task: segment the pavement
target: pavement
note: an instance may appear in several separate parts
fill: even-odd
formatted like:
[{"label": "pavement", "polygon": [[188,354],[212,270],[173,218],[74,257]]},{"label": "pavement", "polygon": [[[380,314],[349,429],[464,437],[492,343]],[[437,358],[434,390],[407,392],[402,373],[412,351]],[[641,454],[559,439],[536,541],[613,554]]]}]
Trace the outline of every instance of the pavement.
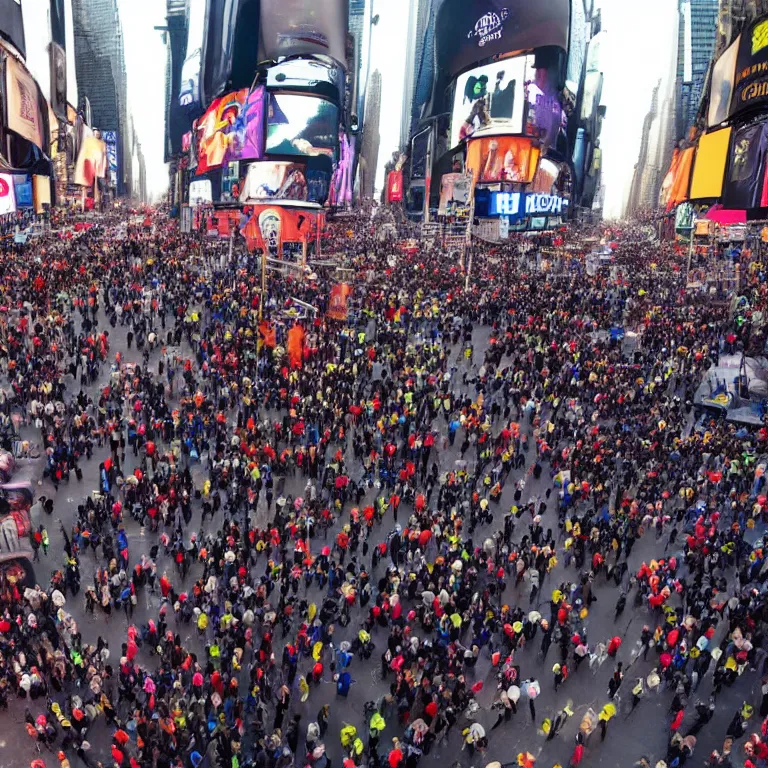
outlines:
[{"label": "pavement", "polygon": [[[555,693],[551,669],[559,654],[554,645],[544,661],[539,656],[540,633],[529,646],[516,655],[523,679],[536,676],[543,690],[536,701],[537,723],[533,723],[525,699],[512,719],[491,732],[497,711],[489,709],[496,689],[495,671],[485,650],[471,675],[472,681],[483,680],[484,687],[478,698],[482,708],[475,719],[487,728],[490,743],[486,753],[472,756],[462,748],[461,729],[470,723],[462,717],[447,741],[422,758],[420,766],[464,765],[481,767],[489,762],[514,763],[520,751],[528,751],[537,757],[537,768],[568,764],[580,720],[589,707],[597,711],[609,700],[607,689],[616,662],[610,659],[593,671],[584,663]],[[619,633],[624,639],[616,661],[624,661],[626,676],[618,697],[619,714],[611,720],[604,743],[598,731],[589,738],[583,765],[607,768],[631,766],[644,755],[654,763],[664,757],[669,736],[671,690],[646,695],[633,713],[627,717],[635,677],[648,675],[656,655],[651,651],[647,661],[636,659],[642,625],[656,623],[645,607],[634,608],[632,592],[623,615],[614,623],[614,611],[619,589],[601,577],[596,581],[595,601],[585,622],[591,646]],[[297,687],[292,693],[292,711],[302,714],[301,735],[323,704],[330,703],[331,713],[325,744],[333,766],[340,766],[343,758],[338,736],[342,724],[351,722],[364,734],[363,704],[388,692],[388,683],[380,678],[380,655],[386,645],[386,635],[382,629],[372,631],[376,648],[370,661],[362,662],[355,657],[350,670],[355,682],[346,700],[337,696],[329,671],[320,687],[312,687],[308,702],[301,704]],[[95,450],[92,460],[82,462],[83,479],[61,484],[57,492],[47,479],[36,490],[55,500],[54,514],[43,521],[51,537],[51,551],[35,565],[38,580],[43,586],[62,562],[63,545],[57,522],[59,518],[69,531],[78,503],[98,487],[98,466],[108,455],[108,446]],[[700,734],[693,761],[700,765],[713,749],[719,749],[734,713],[745,700],[760,708],[760,677],[750,669],[730,688],[725,688],[719,696],[716,717]],[[21,768],[38,756],[23,726],[24,707],[28,704],[33,716],[42,711],[42,702],[16,701],[7,712],[0,712],[0,768]],[[108,620],[101,614],[86,616],[83,591],[66,605],[79,624],[85,642],[95,644],[99,635],[108,642],[114,663],[118,660],[129,622],[124,613],[114,613]],[[125,520],[132,565],[157,541],[157,535],[143,529],[128,515]],[[663,556],[665,541],[651,532],[637,542],[628,561],[632,572],[644,561]],[[527,473],[527,468],[511,473],[491,527],[479,528],[475,540],[480,542],[502,526],[503,515],[510,510],[516,480]],[[141,362],[141,352],[127,348],[125,327],[110,328],[100,312],[99,325],[110,329],[111,358],[119,351],[126,362]],[[551,742],[539,730],[543,718],[553,716],[569,701],[575,714]],[[109,765],[109,733],[101,721],[91,729],[92,757]],[[142,596],[130,622],[139,626],[158,614],[160,596]],[[572,567],[566,572],[561,562],[541,586],[539,598],[546,604],[552,589],[563,580],[573,581],[577,575]],[[503,595],[504,604],[529,606],[529,589],[526,581],[515,590],[513,579]],[[553,485],[546,468],[537,482],[529,475],[522,499],[543,495]],[[175,626],[171,614],[168,627],[180,633],[183,643],[194,650],[200,647],[194,624]],[[348,628],[338,628],[337,641],[354,638],[364,615],[356,604]],[[478,365],[489,338],[489,328],[474,329],[475,360]],[[81,559],[82,584],[90,582],[97,565],[91,550]],[[167,569],[176,589],[181,592],[177,571],[162,551],[157,561],[159,576]],[[713,665],[689,704],[689,712],[698,699],[708,699]],[[556,529],[557,515],[554,489],[542,525]],[[300,476],[286,479],[285,494],[302,495],[305,482]],[[392,715],[379,746],[385,752],[390,739],[401,732]],[[374,531],[373,542],[381,541],[395,525],[388,512],[382,526]],[[459,439],[454,448],[440,454],[441,468],[450,467],[457,458]],[[200,502],[195,501],[189,532],[202,530]],[[92,394],[108,383],[109,367],[104,366],[99,383],[91,387]],[[199,565],[192,566],[184,585],[190,585],[203,571]],[[154,661],[143,647],[138,662],[153,669]],[[459,374],[465,364],[458,349],[453,350]],[[283,641],[276,631],[275,654],[279,661]],[[49,768],[58,764],[54,754],[42,754]],[[126,472],[134,468],[131,450],[126,455]],[[318,603],[321,597],[314,587],[307,598]],[[684,734],[694,719],[689,714],[680,730]],[[260,509],[254,524],[264,523],[266,510]],[[203,483],[200,466],[193,472],[198,486]],[[759,718],[755,713],[750,730],[759,731]],[[304,659],[298,672],[303,675],[311,665]],[[159,354],[156,350],[149,361],[155,370]],[[399,521],[406,520],[410,510],[406,507],[400,512]],[[34,430],[26,426],[23,435],[35,439]],[[445,431],[447,424],[441,416],[435,425]],[[517,526],[516,540],[524,534],[522,521]],[[72,755],[72,767],[80,765],[78,758]],[[313,551],[324,545],[313,540]],[[212,525],[219,528],[221,512]]]}]

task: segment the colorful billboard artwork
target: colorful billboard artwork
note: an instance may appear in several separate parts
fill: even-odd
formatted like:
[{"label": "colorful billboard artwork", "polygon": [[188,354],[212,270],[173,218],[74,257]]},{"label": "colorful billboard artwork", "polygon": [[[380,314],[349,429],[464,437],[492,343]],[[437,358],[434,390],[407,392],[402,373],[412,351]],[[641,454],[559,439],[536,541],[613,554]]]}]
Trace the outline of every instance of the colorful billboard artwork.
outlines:
[{"label": "colorful billboard artwork", "polygon": [[516,51],[528,51],[550,45],[568,51],[571,0],[478,0],[471,2],[464,0],[445,0],[438,11],[435,31],[437,66],[450,78],[486,59]]},{"label": "colorful billboard artwork", "polygon": [[724,177],[732,129],[729,127],[702,135],[699,142],[691,184],[690,199],[694,200],[718,198],[722,195]]},{"label": "colorful billboard artwork", "polygon": [[494,136],[470,140],[468,144],[467,159],[467,167],[472,173],[476,183],[518,182],[527,183],[531,181],[538,165],[539,149],[533,146],[531,140],[526,138],[503,136]]},{"label": "colorful billboard artwork", "polygon": [[97,178],[105,178],[107,167],[107,151],[105,142],[89,134],[83,141],[77,160],[75,171],[75,184],[91,188]]},{"label": "colorful billboard artwork", "polygon": [[246,88],[226,95],[215,100],[203,116],[197,122],[197,175],[236,160],[247,160],[260,159],[263,155],[263,132],[264,108],[266,93],[264,86],[259,86],[249,93]]},{"label": "colorful billboard artwork", "polygon": [[723,196],[723,205],[728,209],[749,209],[768,206],[768,177],[766,173],[768,153],[768,121],[743,127],[735,132],[732,140],[730,163]]},{"label": "colorful billboard artwork", "polygon": [[107,151],[107,158],[110,180],[113,185],[117,186],[118,176],[118,135],[116,131],[102,131],[102,137],[106,145]]},{"label": "colorful billboard artwork", "polygon": [[565,128],[565,118],[560,95],[557,91],[557,73],[550,68],[533,66],[532,56],[526,71],[525,93],[528,106],[525,130],[526,135],[539,138],[542,152],[556,143],[558,134],[561,128]]},{"label": "colorful billboard artwork", "polygon": [[388,203],[397,202],[401,202],[403,198],[403,176],[402,171],[394,170],[389,172],[387,179],[387,199]]},{"label": "colorful billboard artwork", "polygon": [[315,97],[295,94],[278,94],[270,93],[269,98],[269,106],[267,126],[266,153],[274,155],[295,155],[314,156],[325,155],[334,160],[338,141],[339,109],[332,103]]},{"label": "colorful billboard artwork", "polygon": [[685,202],[689,199],[689,186],[695,151],[695,147],[690,147],[679,152],[676,152],[672,162],[673,168],[669,169],[672,173],[672,177],[669,181],[665,180],[667,184],[668,191],[665,195],[666,199],[666,210],[670,210],[680,203]]},{"label": "colorful billboard artwork", "polygon": [[754,21],[741,34],[736,64],[735,84],[730,109],[730,116],[762,106],[768,101],[768,16]]},{"label": "colorful billboard artwork", "polygon": [[12,175],[8,174],[0,174],[0,215],[14,213],[16,210],[15,189]]},{"label": "colorful billboard artwork", "polygon": [[439,215],[449,215],[455,207],[466,207],[469,203],[471,194],[472,178],[470,174],[456,173],[447,173],[442,176],[441,181],[441,187],[438,211]]},{"label": "colorful billboard artwork", "polygon": [[185,133],[182,137],[182,152],[188,152],[191,146],[192,140],[192,131]]},{"label": "colorful billboard artwork", "polygon": [[[40,148],[45,149],[42,116],[39,105],[37,84],[30,74],[21,63],[11,56],[5,58],[8,128]],[[0,29],[4,22],[0,21]]]},{"label": "colorful billboard artwork", "polygon": [[351,202],[352,198],[352,188],[353,150],[346,133],[342,132],[339,135],[340,157],[334,169],[330,185],[330,196],[329,201],[331,205],[341,205]]},{"label": "colorful billboard artwork", "polygon": [[523,129],[524,101],[526,69],[529,57],[518,57],[476,68],[459,76],[456,84],[451,125],[451,147],[455,147],[468,137],[489,129],[499,129],[511,134],[521,134]]},{"label": "colorful billboard artwork", "polygon": [[307,201],[309,196],[306,165],[302,163],[283,161],[264,161],[257,163],[252,163],[248,168],[246,179],[240,197],[240,203],[247,203],[260,201],[285,199],[299,201]]},{"label": "colorful billboard artwork", "polygon": [[23,58],[26,58],[26,50],[24,29],[21,0],[0,0],[0,37],[11,43],[18,51]]},{"label": "colorful billboard artwork", "polygon": [[346,42],[348,27],[348,2],[344,0],[277,0],[261,0],[259,59],[276,61],[282,57],[317,54],[329,56],[342,65],[346,60]]},{"label": "colorful billboard artwork", "polygon": [[737,58],[740,47],[740,35],[723,53],[713,66],[712,72],[708,113],[708,123],[709,127],[717,125],[728,119],[733,95]]}]

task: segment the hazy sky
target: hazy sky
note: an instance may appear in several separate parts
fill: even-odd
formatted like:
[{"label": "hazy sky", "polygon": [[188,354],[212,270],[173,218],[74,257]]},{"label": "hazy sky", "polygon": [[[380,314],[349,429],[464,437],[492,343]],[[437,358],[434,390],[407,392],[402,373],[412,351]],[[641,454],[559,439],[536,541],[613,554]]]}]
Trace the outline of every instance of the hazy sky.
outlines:
[{"label": "hazy sky", "polygon": [[165,99],[165,74],[167,49],[162,40],[162,33],[154,30],[155,26],[165,26],[165,0],[117,0],[123,29],[126,66],[128,77],[128,93],[129,109],[132,114],[136,131],[145,157],[148,193],[152,197],[157,197],[168,189],[168,171],[164,161]]},{"label": "hazy sky", "polygon": [[603,29],[608,32],[601,53],[603,60],[604,82],[602,102],[608,108],[601,135],[601,145],[603,149],[603,178],[606,188],[604,215],[608,218],[619,216],[631,184],[634,167],[637,160],[644,118],[648,110],[653,87],[669,69],[669,59],[675,41],[670,29],[675,20],[676,4],[668,0],[643,0],[642,4],[631,3],[626,0],[601,0]]},{"label": "hazy sky", "polygon": [[[603,127],[602,141],[606,190],[605,216],[617,216],[627,195],[639,146],[643,120],[649,104],[652,88],[668,65],[673,36],[660,34],[674,22],[675,3],[670,0],[645,0],[641,5],[624,0],[599,0],[603,13],[603,27],[608,33],[602,53],[605,78],[602,102],[607,106],[607,117]],[[163,159],[165,49],[160,34],[152,29],[165,23],[165,3],[158,0],[118,0],[123,25],[129,84],[129,102],[146,160],[149,192],[158,195],[166,189],[168,178]],[[383,166],[399,143],[407,25],[408,0],[374,0],[374,12],[379,14],[380,20],[373,33],[370,70],[379,69],[383,77],[380,134],[380,152],[376,188],[381,189],[383,182]]]}]

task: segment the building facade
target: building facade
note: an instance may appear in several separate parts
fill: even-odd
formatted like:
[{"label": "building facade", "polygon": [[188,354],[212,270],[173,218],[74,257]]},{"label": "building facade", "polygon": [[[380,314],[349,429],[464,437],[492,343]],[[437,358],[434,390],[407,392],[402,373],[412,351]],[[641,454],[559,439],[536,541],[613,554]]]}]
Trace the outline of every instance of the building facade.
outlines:
[{"label": "building facade", "polygon": [[96,129],[118,132],[118,177],[116,181],[117,195],[131,195],[133,188],[131,159],[133,150],[133,139],[131,125],[128,118],[127,89],[127,80],[122,29],[116,0],[73,0],[74,40],[77,64],[77,84],[81,108],[86,98],[90,106],[91,126]]},{"label": "building facade", "polygon": [[635,167],[627,208],[628,215],[632,215],[646,207],[647,203],[649,168],[649,160],[652,132],[654,124],[657,120],[659,108],[659,91],[661,87],[661,80],[654,86],[649,109],[644,119],[638,161]]},{"label": "building facade", "polygon": [[380,143],[380,116],[382,79],[380,71],[376,70],[370,75],[366,97],[365,120],[364,124],[359,169],[359,193],[361,197],[371,198],[374,193]]},{"label": "building facade", "polygon": [[406,53],[405,78],[403,93],[403,104],[401,121],[400,142],[400,148],[406,152],[418,115],[414,116],[415,110],[415,98],[418,82],[418,78],[424,51],[425,35],[430,18],[431,0],[412,0],[409,8],[408,31]]},{"label": "building facade", "polygon": [[677,110],[675,130],[677,140],[686,139],[691,127],[695,124],[707,77],[707,73],[715,50],[718,22],[719,0],[678,0],[678,37],[676,89],[677,93]]}]

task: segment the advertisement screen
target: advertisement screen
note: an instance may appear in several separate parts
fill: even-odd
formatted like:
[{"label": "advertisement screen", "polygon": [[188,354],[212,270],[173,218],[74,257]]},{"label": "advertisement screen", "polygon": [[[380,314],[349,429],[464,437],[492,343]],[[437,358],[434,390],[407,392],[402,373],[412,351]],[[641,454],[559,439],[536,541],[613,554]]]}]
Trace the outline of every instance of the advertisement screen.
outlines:
[{"label": "advertisement screen", "polygon": [[107,158],[110,180],[114,186],[117,184],[118,176],[118,135],[116,131],[102,131],[102,137],[107,147]]},{"label": "advertisement screen", "polygon": [[197,175],[235,160],[260,159],[263,155],[263,132],[266,91],[263,86],[259,86],[250,93],[244,89],[216,99],[197,123]]},{"label": "advertisement screen", "polygon": [[16,211],[15,191],[13,177],[8,174],[0,174],[0,215],[12,213]]},{"label": "advertisement screen", "polygon": [[736,66],[741,37],[739,36],[726,50],[715,63],[712,70],[710,97],[708,116],[708,124],[711,127],[719,124],[728,119],[733,94]]},{"label": "advertisement screen", "polygon": [[263,161],[249,165],[246,178],[240,198],[241,203],[261,202],[271,200],[286,199],[300,201],[307,201],[309,196],[306,163],[280,161]]},{"label": "advertisement screen", "polygon": [[740,38],[737,58],[735,83],[730,112],[733,115],[762,106],[768,101],[768,18],[764,17],[755,21],[743,31]]},{"label": "advertisement screen", "polygon": [[675,150],[670,168],[663,182],[660,198],[660,203],[669,211],[677,205],[688,200],[689,183],[694,160],[695,148],[691,147],[681,151]]},{"label": "advertisement screen", "polygon": [[560,176],[561,168],[559,164],[546,158],[542,158],[533,180],[531,188],[532,192],[550,195],[556,194],[558,180]]},{"label": "advertisement screen", "polygon": [[517,182],[526,183],[532,180],[538,166],[539,150],[532,146],[531,140],[525,138],[502,136],[495,136],[470,140],[468,144],[467,159],[467,169],[472,172],[475,183]]},{"label": "advertisement screen", "polygon": [[218,2],[207,2],[202,49],[202,63],[200,77],[200,95],[204,104],[210,102],[224,91],[231,75],[234,52],[238,0],[218,0]]},{"label": "advertisement screen", "polygon": [[26,57],[26,50],[21,0],[0,0],[0,36],[12,44],[18,50],[22,57]]},{"label": "advertisement screen", "polygon": [[329,56],[341,63],[345,62],[345,49],[348,24],[348,4],[347,0],[270,0],[261,0],[260,31],[260,59],[277,60],[281,57],[298,55],[317,54]]},{"label": "advertisement screen", "polygon": [[105,142],[93,135],[88,135],[83,140],[77,160],[75,171],[75,184],[91,188],[97,178],[103,179],[106,175],[107,165],[107,152]]},{"label": "advertisement screen", "polygon": [[200,104],[200,79],[202,59],[202,52],[206,15],[206,0],[189,0],[188,21],[188,31],[186,57],[182,67],[181,84],[179,99],[180,106],[192,106]]},{"label": "advertisement screen", "polygon": [[728,209],[748,209],[768,206],[768,184],[766,184],[766,160],[768,156],[768,121],[743,127],[735,132],[731,146],[731,158],[724,191],[723,204]]},{"label": "advertisement screen", "polygon": [[412,139],[411,152],[411,179],[424,179],[426,175],[426,169],[427,157],[429,150],[429,142],[432,128],[428,127],[419,133]]},{"label": "advertisement screen", "polygon": [[198,206],[210,203],[212,202],[212,185],[210,179],[195,180],[190,183],[189,194],[189,198],[191,206]]},{"label": "advertisement screen", "polygon": [[462,141],[471,136],[490,129],[506,131],[511,134],[521,134],[523,130],[526,69],[529,57],[517,57],[474,69],[461,75],[456,82],[451,128],[451,147],[455,147]]},{"label": "advertisement screen", "polygon": [[32,181],[25,180],[14,184],[15,190],[16,203],[18,208],[29,208],[33,207],[33,190]]},{"label": "advertisement screen", "polygon": [[342,101],[342,95],[345,84],[345,75],[343,69],[339,66],[331,66],[317,61],[305,59],[292,59],[277,64],[269,68],[267,75],[267,87],[271,90],[279,90],[305,92],[329,99],[340,105]]},{"label": "advertisement screen", "polygon": [[267,125],[266,153],[276,155],[327,156],[334,160],[338,139],[339,111],[335,105],[327,101],[309,96],[293,94],[273,94],[269,94],[269,107]]},{"label": "advertisement screen", "polygon": [[460,173],[449,173],[443,175],[441,179],[441,187],[438,214],[443,215],[447,215],[455,208],[465,208],[469,203],[471,193],[472,177],[468,175]]},{"label": "advertisement screen", "polygon": [[44,149],[42,116],[39,106],[37,84],[29,73],[15,58],[8,56],[5,63],[6,75],[8,128],[39,147]]},{"label": "advertisement screen", "polygon": [[479,0],[473,3],[462,0],[445,0],[437,14],[435,35],[438,67],[450,78],[486,59],[516,51],[529,51],[546,46],[554,46],[568,51],[571,0]]},{"label": "advertisement screen", "polygon": [[714,198],[719,198],[722,193],[723,183],[730,142],[731,127],[700,136],[691,185],[690,200]]}]

